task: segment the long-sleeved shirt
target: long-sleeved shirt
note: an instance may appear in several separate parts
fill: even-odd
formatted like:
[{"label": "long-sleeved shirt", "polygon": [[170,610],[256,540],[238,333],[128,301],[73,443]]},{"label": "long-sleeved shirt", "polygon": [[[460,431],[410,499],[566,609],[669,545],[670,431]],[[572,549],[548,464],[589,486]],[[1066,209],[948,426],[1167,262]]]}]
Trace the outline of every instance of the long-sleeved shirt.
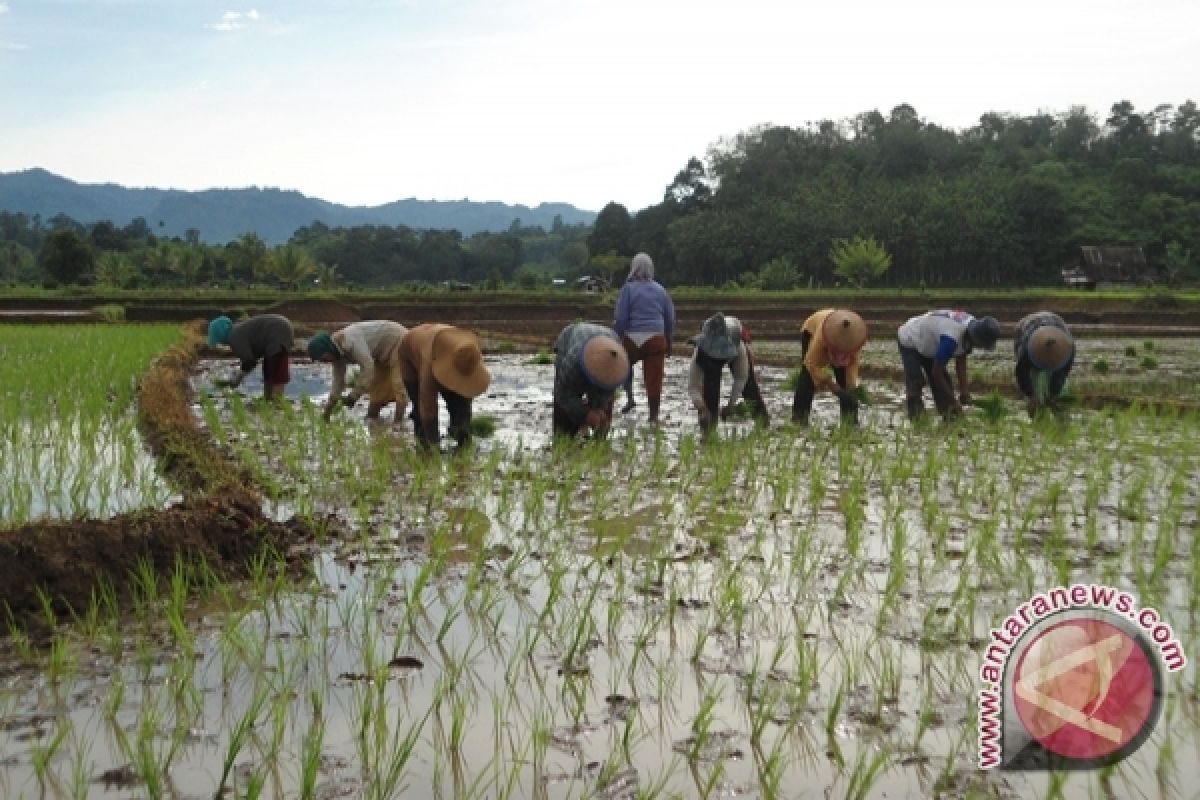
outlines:
[{"label": "long-sleeved shirt", "polygon": [[558,337],[554,346],[555,357],[554,402],[576,426],[582,423],[591,409],[605,409],[615,393],[615,389],[605,389],[594,384],[586,377],[580,362],[580,355],[588,342],[596,336],[603,336],[611,339],[621,348],[619,338],[612,329],[591,323],[576,323],[565,327]]},{"label": "long-sleeved shirt", "polygon": [[675,310],[672,302],[664,287],[654,280],[636,280],[627,282],[620,291],[615,310],[613,330],[619,339],[628,333],[663,333],[668,340],[672,340],[675,321]]},{"label": "long-sleeved shirt", "polygon": [[898,330],[898,342],[903,346],[915,349],[921,356],[932,359],[944,367],[953,357],[967,355],[971,350],[966,341],[967,326],[974,317],[966,312],[947,310],[935,310],[909,319]]},{"label": "long-sleeved shirt", "polygon": [[392,366],[394,359],[398,359],[397,349],[408,331],[402,324],[385,320],[371,320],[351,324],[332,334],[331,338],[342,354],[342,358],[333,361],[333,379],[328,404],[331,408],[344,390],[347,366],[352,363],[361,367],[354,394],[355,400],[368,390],[375,378],[376,364]]},{"label": "long-sleeved shirt", "polygon": [[[825,387],[833,385],[834,380],[827,370],[832,364],[824,336],[824,322],[836,309],[824,309],[816,312],[809,317],[802,326],[802,332],[809,334],[810,338],[803,362],[816,387]],[[860,364],[860,352],[855,352],[845,368],[846,389],[852,390],[857,387]]]},{"label": "long-sleeved shirt", "polygon": [[[725,315],[726,330],[738,341],[736,356],[728,363],[733,379],[728,406],[733,407],[741,398],[749,377],[749,356],[742,333],[742,328],[739,318]],[[705,407],[703,396],[704,372],[698,362],[699,348],[694,348],[689,368],[688,393],[695,408],[699,410]],[[707,409],[711,413],[716,413],[718,409]]]},{"label": "long-sleeved shirt", "polygon": [[261,359],[274,356],[280,352],[290,350],[294,345],[294,332],[292,324],[285,316],[262,313],[234,326],[229,333],[228,345],[241,364],[242,372],[251,372]]},{"label": "long-sleeved shirt", "polygon": [[433,341],[439,332],[453,326],[438,324],[422,324],[409,329],[397,349],[403,381],[407,384],[416,383],[418,388],[417,396],[409,399],[415,404],[418,416],[424,425],[431,425],[435,427],[438,416],[438,393],[440,388],[433,374]]}]

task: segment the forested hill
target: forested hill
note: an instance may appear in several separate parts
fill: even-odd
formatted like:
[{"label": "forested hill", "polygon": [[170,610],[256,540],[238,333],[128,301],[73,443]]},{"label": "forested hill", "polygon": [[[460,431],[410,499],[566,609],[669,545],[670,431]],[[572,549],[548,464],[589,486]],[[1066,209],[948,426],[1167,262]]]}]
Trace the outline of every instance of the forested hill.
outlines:
[{"label": "forested hill", "polygon": [[1064,263],[1077,259],[1082,245],[1139,245],[1158,272],[1200,279],[1200,111],[1193,101],[1146,110],[1119,101],[1103,116],[1081,107],[1028,117],[985,112],[975,127],[956,132],[924,119],[910,106],[900,105],[887,114],[872,110],[841,121],[825,120],[798,127],[761,126],[713,146],[705,159],[694,158],[667,188],[663,203],[632,214],[616,203],[606,206],[597,217],[589,246],[592,252],[653,253],[659,275],[669,283],[754,286],[833,285],[838,279],[829,251],[835,238],[874,237],[892,257],[891,267],[876,283],[905,286],[1057,284]]},{"label": "forested hill", "polygon": [[189,191],[123,187],[115,184],[83,185],[38,168],[14,173],[0,173],[0,211],[40,216],[45,225],[60,214],[86,224],[107,220],[121,227],[141,217],[158,236],[185,238],[189,229],[198,231],[200,240],[213,244],[224,244],[252,231],[269,244],[284,244],[298,229],[316,221],[335,228],[368,225],[404,226],[416,229],[458,230],[466,236],[483,231],[506,231],[519,218],[521,225],[551,228],[557,216],[564,225],[590,224],[596,215],[562,203],[543,203],[535,208],[493,202],[400,200],[375,207],[351,207],[311,198],[294,191],[254,188]]}]

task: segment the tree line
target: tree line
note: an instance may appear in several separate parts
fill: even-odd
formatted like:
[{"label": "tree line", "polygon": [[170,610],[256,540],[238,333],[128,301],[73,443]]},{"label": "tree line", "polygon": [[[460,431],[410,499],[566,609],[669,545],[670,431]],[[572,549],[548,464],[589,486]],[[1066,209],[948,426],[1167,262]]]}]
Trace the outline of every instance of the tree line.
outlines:
[{"label": "tree line", "polygon": [[533,288],[549,284],[553,277],[582,275],[589,260],[586,239],[591,226],[565,224],[556,216],[550,231],[515,220],[507,231],[466,236],[455,230],[415,230],[403,226],[369,225],[341,228],[314,222],[297,230],[286,244],[271,248],[256,233],[248,232],[224,245],[203,244],[195,228],[182,237],[158,237],[142,217],[121,228],[106,220],[87,226],[60,213],[46,222],[35,215],[0,211],[0,285],[95,285],[122,289],[207,286],[234,288],[272,286],[285,289],[359,287],[392,287],[427,288],[449,283],[497,287],[511,285]]},{"label": "tree line", "polygon": [[893,286],[1043,285],[1059,283],[1061,268],[1075,259],[1082,245],[1138,245],[1164,275],[1197,278],[1195,254],[1200,255],[1200,110],[1190,101],[1138,111],[1128,102],[1115,103],[1103,122],[1083,107],[1025,117],[987,112],[974,127],[957,133],[926,121],[909,105],[896,106],[887,116],[873,110],[842,121],[825,120],[798,127],[762,126],[716,143],[703,160],[693,157],[666,188],[662,202],[633,214],[614,202],[601,210],[588,243],[591,252],[630,255],[642,249],[654,255],[659,274],[669,283],[744,286],[833,285],[842,281],[831,253],[831,243],[857,238],[877,240],[893,261],[875,282]]},{"label": "tree line", "polygon": [[618,279],[638,250],[653,255],[659,277],[668,284],[779,289],[869,281],[891,286],[1052,285],[1084,245],[1139,245],[1164,277],[1196,279],[1200,250],[1200,109],[1192,101],[1141,111],[1125,100],[1114,104],[1103,121],[1085,108],[1026,116],[988,112],[970,129],[955,132],[925,120],[909,105],[796,127],[761,126],[717,142],[702,159],[693,156],[664,189],[663,201],[632,214],[617,202],[606,205],[592,225],[566,225],[557,217],[549,231],[514,220],[508,231],[474,234],[383,225],[331,227],[317,221],[298,230],[284,246],[270,248],[253,232],[222,245],[207,245],[193,229],[183,237],[158,238],[143,218],[121,227],[105,221],[86,226],[61,214],[49,220],[0,211],[0,283],[57,285],[91,283],[127,288],[168,286],[390,287],[459,282],[488,286],[515,285],[532,288],[590,273]]}]

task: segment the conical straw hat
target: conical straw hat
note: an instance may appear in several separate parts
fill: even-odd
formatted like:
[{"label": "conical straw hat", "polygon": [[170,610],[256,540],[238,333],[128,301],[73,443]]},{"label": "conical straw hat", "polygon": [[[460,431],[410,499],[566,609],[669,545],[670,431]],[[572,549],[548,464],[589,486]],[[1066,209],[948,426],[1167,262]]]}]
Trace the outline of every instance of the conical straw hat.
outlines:
[{"label": "conical straw hat", "polygon": [[472,332],[451,327],[439,331],[435,336],[432,347],[432,372],[438,384],[463,397],[474,398],[484,393],[490,384],[491,377],[483,362],[482,352],[477,338]]},{"label": "conical straw hat", "polygon": [[1045,325],[1035,330],[1028,340],[1026,347],[1031,363],[1039,369],[1054,371],[1064,366],[1070,358],[1073,352],[1073,341],[1068,332],[1055,326]]},{"label": "conical straw hat", "polygon": [[601,335],[597,335],[588,340],[580,352],[580,364],[587,379],[593,384],[602,389],[613,389],[622,384],[629,374],[630,367],[628,359],[623,347],[616,339]]},{"label": "conical straw hat", "polygon": [[868,336],[868,329],[866,324],[858,314],[852,311],[839,309],[831,312],[826,318],[822,327],[823,336],[827,347],[843,353],[854,353],[861,349],[866,343]]}]

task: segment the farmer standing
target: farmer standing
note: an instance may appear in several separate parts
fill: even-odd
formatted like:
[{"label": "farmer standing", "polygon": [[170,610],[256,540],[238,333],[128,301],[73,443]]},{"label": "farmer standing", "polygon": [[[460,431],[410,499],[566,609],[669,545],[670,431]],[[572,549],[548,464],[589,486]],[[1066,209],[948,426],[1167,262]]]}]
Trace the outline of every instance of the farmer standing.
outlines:
[{"label": "farmer standing", "polygon": [[[936,310],[908,319],[898,330],[898,342],[905,378],[907,412],[910,418],[917,418],[924,410],[922,391],[925,382],[929,383],[937,411],[944,416],[962,414],[962,405],[970,402],[967,366],[967,356],[977,347],[987,350],[995,349],[1000,330],[999,322],[991,316],[976,318],[964,311]],[[946,367],[954,357],[960,395],[955,399],[953,381]]]},{"label": "farmer standing", "polygon": [[615,331],[604,326],[590,323],[575,323],[563,329],[555,341],[555,371],[553,397],[553,433],[573,436],[590,431],[594,436],[605,437],[610,427],[615,390],[625,382],[630,373],[629,359]]},{"label": "farmer standing", "polygon": [[794,394],[792,421],[807,426],[815,392],[820,389],[830,389],[839,399],[841,420],[857,423],[859,403],[852,393],[858,387],[859,357],[868,337],[868,326],[856,312],[842,309],[822,309],[809,316],[802,325],[801,342],[803,361]]},{"label": "farmer standing", "polygon": [[436,446],[441,437],[438,421],[438,395],[445,401],[450,416],[449,433],[461,447],[469,441],[473,399],[484,393],[490,385],[491,376],[483,362],[482,352],[477,337],[469,331],[443,324],[422,324],[409,329],[397,349],[402,381],[409,397],[414,404],[414,433],[422,446]]},{"label": "farmer standing", "polygon": [[294,345],[294,331],[291,322],[284,316],[273,314],[260,314],[235,325],[228,316],[220,316],[211,321],[208,328],[208,345],[212,348],[226,343],[240,362],[240,370],[229,384],[235,388],[239,386],[247,375],[254,370],[260,359],[263,363],[264,398],[272,399],[281,394],[290,379],[289,364],[289,351]]},{"label": "farmer standing", "polygon": [[[353,323],[331,334],[320,330],[308,340],[307,352],[313,360],[332,364],[333,378],[329,396],[324,408],[324,418],[328,420],[339,400],[349,407],[353,407],[364,394],[370,397],[366,417],[374,420],[386,405],[394,401],[396,405],[393,422],[401,423],[408,399],[401,372],[399,348],[408,331],[402,324],[386,320],[372,320]],[[356,364],[361,368],[354,387],[346,397],[342,398],[348,364]]]},{"label": "farmer standing", "polygon": [[[701,428],[707,434],[715,428],[719,412],[722,418],[728,416],[741,398],[749,380],[751,361],[742,336],[742,327],[738,318],[726,317],[720,311],[705,320],[700,334],[688,340],[695,346],[690,363],[688,388],[689,396],[697,412]],[[727,365],[734,376],[728,404],[724,409],[720,409],[720,394],[721,376]],[[759,395],[755,404],[759,417],[765,417],[765,409]],[[756,382],[754,394],[758,395]]]},{"label": "farmer standing", "polygon": [[[670,351],[675,319],[675,311],[669,295],[663,286],[654,280],[654,267],[651,257],[645,253],[638,253],[632,260],[629,275],[618,296],[613,327],[625,350],[631,367],[641,361],[643,365],[643,378],[649,411],[649,420],[653,424],[658,422],[666,357]],[[630,412],[636,405],[633,393],[633,374],[631,370],[625,385],[627,401],[621,412]]]},{"label": "farmer standing", "polygon": [[1075,349],[1073,339],[1063,319],[1053,312],[1039,311],[1025,316],[1016,325],[1014,333],[1015,376],[1019,389],[1027,400],[1030,412],[1034,413],[1045,405],[1056,410],[1074,361]]}]

